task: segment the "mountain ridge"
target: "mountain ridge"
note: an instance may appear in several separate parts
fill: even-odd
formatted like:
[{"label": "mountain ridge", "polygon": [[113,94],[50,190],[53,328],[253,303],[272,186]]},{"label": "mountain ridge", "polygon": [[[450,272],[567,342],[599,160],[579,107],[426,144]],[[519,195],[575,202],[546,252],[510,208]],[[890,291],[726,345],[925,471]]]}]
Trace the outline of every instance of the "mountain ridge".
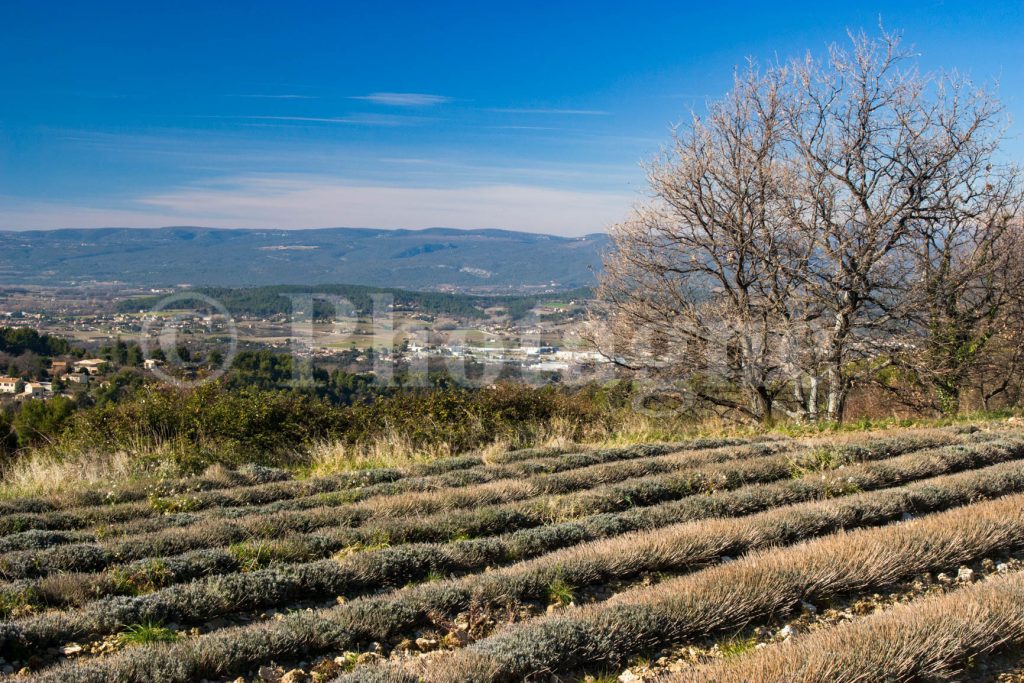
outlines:
[{"label": "mountain ridge", "polygon": [[439,227],[420,229],[385,229],[350,227],[285,230],[273,228],[210,228],[199,226],[170,226],[158,228],[63,228],[51,230],[0,231],[0,284],[66,285],[87,282],[116,282],[132,285],[258,286],[280,284],[322,284],[342,281],[375,286],[476,291],[527,291],[541,289],[570,289],[592,285],[609,237],[603,233],[570,237],[496,229],[463,229]]}]

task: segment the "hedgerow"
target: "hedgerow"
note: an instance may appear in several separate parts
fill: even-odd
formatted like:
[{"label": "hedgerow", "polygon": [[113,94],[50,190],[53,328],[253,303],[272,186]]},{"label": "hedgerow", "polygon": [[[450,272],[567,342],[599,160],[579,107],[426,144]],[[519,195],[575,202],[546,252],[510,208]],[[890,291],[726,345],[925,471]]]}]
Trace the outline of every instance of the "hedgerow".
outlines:
[{"label": "hedgerow", "polygon": [[59,495],[39,497],[26,497],[0,501],[0,517],[21,513],[41,513],[86,506],[107,505],[144,500],[154,493],[163,496],[171,496],[183,493],[256,485],[289,479],[292,475],[286,470],[254,464],[246,464],[236,469],[214,468],[210,473],[181,479],[162,479],[119,482],[104,490],[80,489],[63,492]]},{"label": "hedgerow", "polygon": [[[748,521],[733,521],[707,522],[591,544],[540,558],[530,563],[464,579],[464,599],[499,603],[545,596],[557,579],[579,586],[645,571],[676,570],[703,563],[727,553],[737,553],[755,547],[797,540],[805,535],[824,533],[845,526],[884,523],[910,510],[937,509],[963,503],[982,495],[998,495],[1024,489],[1024,464],[1012,463],[1015,467],[977,473],[901,490],[859,496],[847,504],[822,505],[808,510],[774,511]],[[485,547],[456,543],[445,548],[399,547],[354,556],[352,562],[317,562],[297,567],[217,577],[201,582],[179,586],[139,598],[102,600],[74,613],[48,614],[17,621],[18,637],[4,646],[16,648],[18,641],[40,647],[53,642],[110,632],[120,624],[152,620],[206,619],[236,610],[285,603],[296,599],[327,596],[402,582],[403,577],[437,571],[436,562],[445,560],[445,551],[469,568],[479,569],[491,562]],[[530,544],[543,553],[543,544],[536,539]],[[779,520],[760,521],[766,515],[777,515]],[[922,471],[912,461],[907,470]],[[572,541],[582,540],[566,529]]]},{"label": "hedgerow", "polygon": [[[372,519],[378,524],[384,519],[406,517],[472,507],[477,508],[464,523],[472,536],[501,527],[520,528],[594,512],[651,504],[696,493],[789,477],[793,461],[784,456],[758,458],[743,467],[710,466],[706,471],[686,470],[685,466],[703,462],[729,461],[749,454],[747,450],[720,449],[692,454],[686,453],[624,463],[613,463],[583,468],[594,474],[594,482],[583,476],[574,478],[570,484],[546,474],[514,482],[501,481],[462,489],[420,492],[376,500],[371,499],[337,510],[330,508],[274,515],[250,514],[243,519],[207,522],[196,517],[175,518],[175,523],[188,525],[97,545],[75,544],[36,551],[13,552],[0,559],[0,574],[9,579],[41,576],[60,570],[96,571],[108,565],[158,555],[170,555],[239,542],[255,536],[265,537],[298,532],[307,533],[326,526],[353,526]],[[616,487],[599,486],[592,496],[545,498],[505,516],[501,510],[492,515],[488,507],[505,502],[531,499],[551,486],[561,489],[586,488],[594,484],[639,476],[645,469],[657,473],[680,468],[680,473],[665,477],[650,475]],[[912,447],[898,440],[875,452],[878,457]],[[762,453],[766,446],[754,446],[753,454]],[[436,536],[411,540],[436,540]]]},{"label": "hedgerow", "polygon": [[[113,524],[176,512],[268,504],[276,501],[349,489],[401,478],[400,470],[381,469],[361,471],[324,478],[275,481],[249,486],[164,495],[151,491],[144,500],[118,505],[100,505],[47,512],[12,514],[0,519],[0,534],[8,534],[29,529],[78,529],[98,524]],[[458,466],[466,466],[463,461]]]},{"label": "hedgerow", "polygon": [[[628,400],[631,383],[619,383],[625,390],[596,387],[572,388],[552,385],[537,389],[517,382],[502,382],[478,388],[461,387],[449,382],[421,389],[405,387],[401,391],[365,385],[354,395],[338,386],[322,395],[309,391],[234,386],[227,379],[187,390],[157,385],[145,385],[116,400],[75,412],[60,434],[55,434],[55,450],[75,459],[85,452],[146,454],[168,444],[159,458],[179,471],[197,472],[213,464],[229,466],[253,460],[265,465],[308,464],[308,449],[315,444],[331,442],[354,448],[381,443],[397,434],[412,452],[463,453],[496,443],[530,444],[556,424],[560,435],[573,442],[614,429]],[[618,393],[623,398],[610,401],[607,396]]]},{"label": "hedgerow", "polygon": [[[592,464],[609,461],[617,458],[618,453],[627,452],[637,453],[637,457],[648,457],[662,454],[667,452],[662,444],[640,444],[632,446],[595,449],[584,451],[569,451],[569,447],[558,446],[529,448],[506,451],[489,455],[486,460],[492,465],[510,464],[524,461],[539,460],[585,458]],[[670,445],[671,450],[704,450],[729,446],[740,446],[755,442],[769,442],[777,440],[770,437],[750,438],[699,438]]]},{"label": "hedgerow", "polygon": [[[550,497],[519,505],[499,506],[440,516],[392,519],[373,516],[361,530],[341,529],[289,539],[295,558],[312,558],[366,543],[450,540],[457,537],[474,537],[543,525],[558,520],[673,500],[696,492],[735,488],[746,483],[781,478],[785,466],[770,458],[738,475],[735,470],[719,468],[671,479],[651,477],[574,496]],[[186,528],[177,533],[120,542],[114,550],[83,546],[57,547],[45,553],[15,553],[2,560],[8,577],[44,575],[61,568],[77,568],[79,581],[99,596],[114,593],[109,577],[81,575],[81,571],[96,571],[115,562],[158,555],[173,555],[181,547],[187,553],[174,560],[168,583],[240,569],[229,554],[218,550],[190,552],[193,542],[210,546],[241,542],[255,535],[274,536],[319,528],[307,518],[307,528],[297,529],[293,520],[258,519],[258,527],[227,525],[211,528]],[[612,521],[596,518],[587,530],[576,524],[543,527],[534,533],[493,544],[478,543],[494,561],[510,561],[545,548],[554,548],[612,533],[615,528],[621,533],[644,524],[651,524],[654,510]],[[953,450],[920,472],[922,477],[1013,457],[1012,445],[1001,449],[995,445],[980,449]],[[662,514],[661,524],[713,514],[736,514],[713,506],[714,498],[700,497],[695,504]],[[815,485],[787,498],[788,503],[847,487],[874,486],[876,481],[900,481],[898,470],[892,475],[871,474],[872,483]],[[884,447],[877,445],[867,454],[858,448],[855,458],[882,457],[909,448],[904,442],[894,441]],[[321,516],[336,524],[340,519],[337,511],[321,511]],[[744,500],[742,510],[765,509],[750,500]],[[445,563],[436,558],[428,571],[440,571]],[[779,504],[778,495],[769,491],[765,499]],[[844,455],[835,460],[836,465],[846,462]],[[82,589],[70,593],[81,596]],[[410,576],[417,576],[410,566]]]},{"label": "hedgerow", "polygon": [[[284,481],[278,470],[255,465],[244,466],[240,471],[256,483],[218,490],[215,486],[203,491],[189,490],[188,484],[164,484],[130,497],[132,502],[116,505],[110,499],[75,510],[75,505],[59,506],[57,510],[22,511],[0,516],[0,536],[31,530],[72,530],[98,525],[115,525],[146,520],[127,532],[152,531],[180,523],[168,514],[204,510],[227,516],[240,513],[235,507],[264,506],[262,513],[293,509],[305,509],[327,504],[342,504],[378,495],[394,495],[405,492],[446,487],[457,487],[548,472],[552,473],[614,461],[654,457],[675,451],[696,451],[751,443],[750,439],[699,439],[675,444],[645,444],[557,456],[558,450],[532,449],[511,452],[498,459],[510,463],[519,463],[519,467],[490,467],[483,474],[478,467],[484,463],[479,456],[461,456],[416,464],[406,469],[382,468],[349,472],[329,477],[298,481]],[[946,444],[953,436],[946,433],[902,438],[906,450]],[[879,444],[884,448],[890,439],[869,439],[864,445],[846,444],[841,447],[850,452],[859,448],[868,453]],[[762,440],[754,439],[754,448]],[[194,523],[191,518],[179,522]]]},{"label": "hedgerow", "polygon": [[88,542],[91,535],[73,531],[31,530],[0,538],[0,553],[8,553],[18,551],[43,549],[62,544]]},{"label": "hedgerow", "polygon": [[143,529],[153,530],[169,523],[164,519],[168,513],[209,511],[229,517],[236,507],[263,506],[262,513],[352,502],[376,496],[458,487],[539,474],[552,473],[622,460],[649,458],[677,451],[701,450],[747,442],[742,440],[723,439],[665,444],[647,444],[564,455],[554,460],[540,455],[509,466],[480,469],[484,462],[479,456],[460,456],[417,464],[405,469],[377,468],[306,480],[284,481],[274,478],[261,484],[220,489],[182,492],[179,488],[158,488],[132,499],[136,504],[111,505],[112,501],[104,501],[79,509],[69,506],[55,510],[12,513],[0,518],[0,535],[32,530],[63,530],[78,529],[98,524],[116,524],[157,517],[156,523],[142,522]]},{"label": "hedgerow", "polygon": [[[528,498],[531,491],[529,483],[517,483],[508,494],[503,488],[484,488],[481,495],[466,491],[423,495],[414,500],[390,501],[386,507],[372,502],[339,510],[327,509],[298,513],[290,513],[174,529],[139,537],[114,541],[105,545],[73,544],[36,551],[11,552],[0,559],[0,573],[9,579],[43,576],[56,571],[97,571],[114,563],[165,555],[173,555],[196,549],[242,542],[257,536],[265,538],[291,533],[306,533],[329,525],[350,526],[369,519],[377,526],[367,532],[375,537],[387,519],[409,514],[444,511],[450,508]],[[551,496],[517,510],[492,512],[485,507],[474,510],[461,520],[463,528],[470,528],[474,535],[487,531],[544,524],[556,508],[561,516],[571,516],[650,503],[718,488],[734,488],[745,483],[785,478],[789,472],[787,462],[781,458],[761,458],[741,467],[719,465],[699,470],[687,470],[659,481],[656,477],[646,477],[624,485],[600,487],[589,496],[566,497]],[[413,519],[403,523],[436,534],[437,526],[424,526]]]}]

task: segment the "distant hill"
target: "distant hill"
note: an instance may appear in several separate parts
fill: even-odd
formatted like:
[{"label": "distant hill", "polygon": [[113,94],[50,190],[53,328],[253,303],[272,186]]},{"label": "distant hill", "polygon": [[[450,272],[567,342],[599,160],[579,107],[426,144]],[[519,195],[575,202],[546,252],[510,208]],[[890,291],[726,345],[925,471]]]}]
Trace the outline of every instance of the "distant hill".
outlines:
[{"label": "distant hill", "polygon": [[[364,285],[323,284],[319,285],[280,285],[242,288],[202,287],[186,290],[211,297],[223,305],[234,315],[249,315],[265,317],[290,314],[292,309],[291,295],[304,294],[340,297],[362,315],[373,311],[373,296],[382,294],[392,296],[391,302],[396,310],[418,311],[430,314],[446,314],[466,318],[485,318],[487,308],[501,307],[514,319],[520,319],[530,313],[535,306],[546,301],[569,299],[585,299],[592,296],[592,290],[588,288],[561,290],[556,293],[495,295],[483,296],[462,293],[410,291],[401,289],[369,287]],[[161,302],[163,296],[147,296],[119,301],[117,308],[120,312],[133,312],[150,309]],[[329,299],[317,299],[313,301],[312,315],[318,319],[330,319],[338,313]],[[178,299],[179,305],[204,305],[193,299]]]},{"label": "distant hill", "polygon": [[88,282],[119,282],[131,285],[260,286],[286,283],[305,285],[344,282],[383,287],[491,292],[563,289],[591,286],[608,238],[602,233],[573,238],[498,230],[464,230],[441,228],[418,230],[392,230],[341,228],[300,230],[170,227],[157,229],[69,229],[49,231],[0,232],[0,284],[68,284]]}]

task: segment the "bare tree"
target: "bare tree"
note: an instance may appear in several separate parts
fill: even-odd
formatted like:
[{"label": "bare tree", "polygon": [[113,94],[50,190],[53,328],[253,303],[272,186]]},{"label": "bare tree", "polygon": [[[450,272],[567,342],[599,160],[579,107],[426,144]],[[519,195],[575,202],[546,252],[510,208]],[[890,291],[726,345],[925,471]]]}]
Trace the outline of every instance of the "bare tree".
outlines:
[{"label": "bare tree", "polygon": [[[962,397],[973,377],[989,363],[990,345],[1019,336],[1021,318],[1011,315],[1024,290],[1024,245],[1019,225],[1022,198],[1017,174],[1014,168],[997,168],[992,162],[993,145],[987,145],[968,155],[945,184],[948,206],[944,214],[916,221],[911,245],[916,282],[903,301],[907,350],[900,357],[921,385],[931,391],[943,413],[959,412]],[[1003,368],[1007,383],[1019,353],[1012,353],[1010,367]]]},{"label": "bare tree", "polygon": [[674,147],[648,170],[654,200],[637,209],[630,220],[612,229],[613,250],[606,260],[599,290],[616,348],[607,354],[629,368],[686,379],[689,390],[699,398],[757,420],[772,421],[775,399],[787,384],[777,352],[793,292],[785,270],[779,267],[777,234],[785,228],[783,206],[786,167],[782,162],[784,125],[781,93],[784,71],[762,76],[752,64],[745,73],[736,76],[732,93],[711,107],[706,119],[696,118],[674,133]]},{"label": "bare tree", "polygon": [[[954,397],[987,366],[987,346],[1003,352],[1024,335],[1006,313],[1021,302],[1021,260],[1018,225],[1021,200],[1016,170],[993,165],[1001,139],[999,102],[956,74],[921,75],[897,36],[884,33],[876,39],[854,34],[850,49],[832,46],[824,63],[808,58],[761,73],[752,65],[735,79],[731,93],[674,133],[674,146],[648,171],[653,198],[611,231],[613,243],[599,287],[600,317],[606,319],[605,354],[627,368],[680,379],[694,396],[709,404],[767,423],[778,413],[814,420],[819,414],[819,387],[825,388],[824,413],[828,420],[841,421],[850,389],[888,365],[902,364],[945,396]],[[985,391],[994,396],[1009,390],[991,382]]]},{"label": "bare tree", "polygon": [[968,83],[955,75],[921,76],[913,66],[897,35],[883,34],[879,40],[856,34],[849,49],[833,46],[824,64],[809,58],[793,64],[793,86],[785,100],[788,111],[788,134],[796,148],[794,173],[798,178],[790,215],[799,237],[796,250],[782,263],[803,281],[802,293],[822,317],[819,333],[828,388],[826,418],[840,421],[851,385],[887,359],[879,351],[892,352],[893,328],[899,325],[900,306],[916,275],[914,262],[906,255],[918,238],[917,227],[948,216],[960,198],[951,187],[972,184],[985,168],[979,162],[991,148],[989,134],[998,120],[999,105],[985,93],[971,90]]}]

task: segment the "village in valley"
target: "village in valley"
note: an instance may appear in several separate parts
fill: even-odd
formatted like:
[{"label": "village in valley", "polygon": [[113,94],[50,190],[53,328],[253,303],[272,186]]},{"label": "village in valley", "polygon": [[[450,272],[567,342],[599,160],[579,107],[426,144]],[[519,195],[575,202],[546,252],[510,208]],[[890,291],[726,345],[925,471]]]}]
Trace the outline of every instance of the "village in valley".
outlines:
[{"label": "village in valley", "polygon": [[142,296],[154,298],[180,295],[183,290],[152,288],[144,290],[101,285],[78,289],[62,288],[0,287],[0,328],[30,330],[69,342],[65,353],[22,353],[0,348],[0,402],[50,398],[58,394],[70,399],[90,392],[90,388],[109,386],[110,378],[127,369],[145,378],[172,376],[192,381],[229,368],[236,353],[257,352],[286,355],[302,363],[368,375],[401,371],[423,378],[439,371],[466,381],[494,381],[513,378],[534,384],[587,382],[611,371],[609,360],[580,339],[578,332],[585,320],[585,299],[548,300],[515,315],[501,305],[484,309],[484,315],[421,310],[414,304],[391,304],[382,311],[368,311],[310,318],[302,312],[263,314],[189,305],[161,310],[129,309]]},{"label": "village in valley", "polygon": [[[109,367],[109,362],[101,358],[91,358],[74,361],[56,360],[51,363],[47,371],[48,380],[25,380],[20,377],[0,376],[0,394],[14,395],[15,398],[46,398],[53,395],[55,390],[59,392],[68,385],[87,387],[92,378],[103,373]],[[157,361],[149,360],[144,362],[147,369],[153,367]]]}]

